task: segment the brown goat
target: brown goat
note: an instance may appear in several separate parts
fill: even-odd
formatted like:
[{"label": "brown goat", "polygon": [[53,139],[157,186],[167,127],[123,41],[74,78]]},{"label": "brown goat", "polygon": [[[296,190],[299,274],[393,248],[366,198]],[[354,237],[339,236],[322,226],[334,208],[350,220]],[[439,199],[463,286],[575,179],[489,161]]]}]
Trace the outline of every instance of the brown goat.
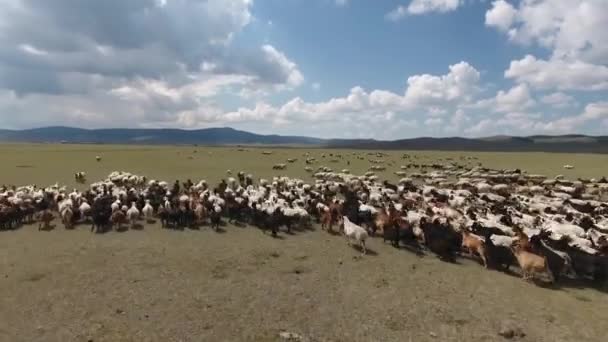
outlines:
[{"label": "brown goat", "polygon": [[127,218],[125,213],[121,210],[118,210],[111,214],[111,221],[116,230],[120,230],[122,226],[122,224],[126,224],[127,222]]},{"label": "brown goat", "polygon": [[38,230],[40,230],[44,228],[45,230],[50,228],[50,222],[55,218],[50,210],[45,210],[39,213],[39,221]]},{"label": "brown goat", "polygon": [[339,224],[340,220],[342,216],[342,209],[340,204],[334,202],[329,205],[329,209],[321,214],[321,228],[330,232],[333,232],[333,224]]},{"label": "brown goat", "polygon": [[520,244],[516,242],[511,248],[522,270],[522,276],[524,280],[528,281],[532,279],[535,274],[541,273],[545,273],[548,275],[550,283],[553,283],[554,279],[552,272],[549,270],[548,265],[547,258],[533,253],[526,250]]},{"label": "brown goat", "polygon": [[513,230],[516,235],[517,239],[516,243],[524,250],[529,252],[533,252],[533,248],[529,242],[529,238],[525,232],[519,227],[514,225]]},{"label": "brown goat", "polygon": [[489,267],[487,263],[486,253],[485,242],[475,235],[469,232],[465,228],[461,229],[462,239],[462,247],[468,251],[470,258],[475,253],[479,255],[482,261],[485,268]]}]

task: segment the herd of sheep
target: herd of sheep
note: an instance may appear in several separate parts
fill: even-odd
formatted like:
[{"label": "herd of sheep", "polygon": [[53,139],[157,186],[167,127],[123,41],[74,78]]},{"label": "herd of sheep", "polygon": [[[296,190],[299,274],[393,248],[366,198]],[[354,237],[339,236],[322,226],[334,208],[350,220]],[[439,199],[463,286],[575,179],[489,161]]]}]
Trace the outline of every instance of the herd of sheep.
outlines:
[{"label": "herd of sheep", "polygon": [[[323,230],[344,235],[350,244],[354,240],[366,252],[366,241],[371,236],[381,236],[396,247],[406,246],[421,252],[428,250],[444,260],[453,260],[463,252],[479,260],[484,267],[507,271],[513,266],[519,266],[524,279],[541,278],[549,282],[559,281],[562,277],[585,279],[604,282],[608,277],[608,181],[603,178],[570,180],[560,175],[552,179],[518,170],[493,170],[479,166],[471,167],[453,161],[423,165],[411,161],[394,173],[403,177],[395,184],[381,180],[373,171],[386,169],[381,160],[375,160],[368,173],[358,176],[345,169],[340,173],[323,166],[313,169],[314,159],[306,155],[306,170],[312,172],[313,183],[284,176],[255,180],[253,175],[240,172],[234,178],[229,170],[228,177],[212,188],[205,180],[168,183],[125,172],[113,172],[103,181],[92,183],[86,191],[69,190],[56,184],[45,188],[34,186],[0,187],[0,229],[13,229],[25,223],[38,222],[38,229],[50,229],[53,219],[58,216],[65,228],[73,228],[79,224],[89,224],[92,231],[104,232],[110,229],[141,228],[143,223],[159,220],[165,228],[197,227],[209,223],[213,229],[220,229],[223,220],[255,226],[276,236],[283,227],[288,230],[309,227],[315,222],[320,223]],[[83,184],[86,178],[84,171],[73,176]],[[275,169],[282,170],[286,164],[277,164]],[[428,171],[409,172],[423,167]]]}]

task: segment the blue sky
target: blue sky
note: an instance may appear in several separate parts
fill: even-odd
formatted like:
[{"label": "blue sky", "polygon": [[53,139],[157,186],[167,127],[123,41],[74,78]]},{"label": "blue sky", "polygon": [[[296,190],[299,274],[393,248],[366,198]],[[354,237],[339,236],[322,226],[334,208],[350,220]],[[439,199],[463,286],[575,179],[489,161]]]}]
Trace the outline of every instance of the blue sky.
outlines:
[{"label": "blue sky", "polygon": [[597,32],[608,32],[608,0],[241,0],[109,0],[97,3],[62,0],[0,0],[0,128],[23,128],[56,125],[87,127],[166,127],[193,128],[229,126],[261,133],[293,134],[326,137],[356,137],[390,139],[423,136],[473,136],[581,133],[608,134],[608,36]]}]

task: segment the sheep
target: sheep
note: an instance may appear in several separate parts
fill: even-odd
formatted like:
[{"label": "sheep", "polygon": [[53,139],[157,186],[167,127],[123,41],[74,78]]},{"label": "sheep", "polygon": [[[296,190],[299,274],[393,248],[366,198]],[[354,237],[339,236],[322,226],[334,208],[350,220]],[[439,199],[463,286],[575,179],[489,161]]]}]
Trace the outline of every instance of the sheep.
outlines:
[{"label": "sheep", "polygon": [[43,210],[39,215],[39,224],[38,229],[39,231],[43,229],[45,229],[45,230],[50,228],[50,222],[55,218],[50,210]]},{"label": "sheep", "polygon": [[367,254],[366,243],[366,239],[368,238],[368,234],[365,229],[353,223],[345,215],[341,218],[343,219],[344,233],[347,240],[349,247],[351,244],[351,240],[354,239],[356,240],[361,248],[363,254]]},{"label": "sheep", "polygon": [[121,203],[120,200],[117,200],[111,204],[111,209],[112,213],[113,213],[119,210],[120,208]]},{"label": "sheep", "polygon": [[131,224],[131,228],[134,228],[136,224],[138,217],[139,219],[140,213],[138,209],[137,210],[136,203],[134,202],[132,202],[131,207],[126,212],[127,217]]},{"label": "sheep", "polygon": [[74,214],[72,208],[71,203],[68,203],[60,212],[61,218],[64,225],[66,229],[72,228],[72,219]]},{"label": "sheep", "polygon": [[150,203],[150,200],[146,198],[144,207],[142,209],[142,213],[147,222],[150,223],[152,220],[154,210]]},{"label": "sheep", "polygon": [[90,217],[91,211],[91,207],[86,200],[83,200],[83,201],[79,207],[79,211],[83,220],[87,217]]},{"label": "sheep", "polygon": [[74,176],[76,181],[81,184],[85,183],[86,179],[86,173],[81,171],[80,172],[76,172]]}]

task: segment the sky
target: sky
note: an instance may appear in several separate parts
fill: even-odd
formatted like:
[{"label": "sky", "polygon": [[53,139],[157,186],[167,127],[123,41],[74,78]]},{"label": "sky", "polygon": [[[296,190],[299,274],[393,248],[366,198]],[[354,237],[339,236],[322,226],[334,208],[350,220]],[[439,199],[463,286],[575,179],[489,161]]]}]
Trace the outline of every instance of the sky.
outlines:
[{"label": "sky", "polygon": [[595,135],[608,135],[608,0],[128,0],[83,1],[79,0],[0,0],[0,128],[19,129],[58,125],[88,128],[182,128],[231,127],[264,134],[304,135],[317,137],[395,139],[425,136],[477,136],[581,133]]}]

